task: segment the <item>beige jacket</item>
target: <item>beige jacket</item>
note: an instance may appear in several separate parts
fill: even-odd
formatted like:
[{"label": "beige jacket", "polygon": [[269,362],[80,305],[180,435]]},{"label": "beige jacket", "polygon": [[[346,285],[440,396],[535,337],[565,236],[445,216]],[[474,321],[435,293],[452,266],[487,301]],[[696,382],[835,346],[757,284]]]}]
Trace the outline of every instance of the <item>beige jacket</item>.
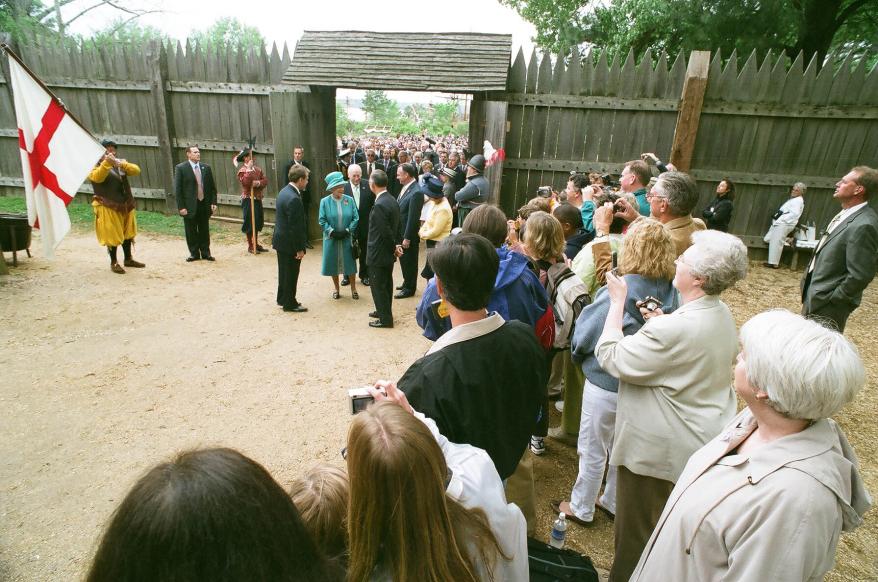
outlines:
[{"label": "beige jacket", "polygon": [[728,307],[715,296],[706,296],[684,304],[671,314],[650,319],[636,334],[623,337],[621,330],[606,331],[599,339],[595,352],[602,369],[620,380],[614,442],[610,464],[623,466],[637,474],[675,482],[692,453],[716,436],[735,414],[736,402],[731,383],[733,361],[738,350],[735,324]]},{"label": "beige jacket", "polygon": [[753,451],[750,456],[728,455],[758,426],[749,409],[744,409],[720,435],[692,456],[671,495],[630,581],[673,580],[724,581],[743,580],[781,582],[818,581],[832,568],[840,533],[857,528],[872,502],[859,473],[857,459],[844,434],[834,421],[826,419],[818,421],[803,431],[780,439]]},{"label": "beige jacket", "polygon": [[677,254],[680,255],[688,248],[692,245],[691,236],[693,232],[704,230],[706,229],[706,225],[701,219],[693,218],[689,216],[674,219],[664,224],[665,227],[669,229],[671,237],[674,243]]}]

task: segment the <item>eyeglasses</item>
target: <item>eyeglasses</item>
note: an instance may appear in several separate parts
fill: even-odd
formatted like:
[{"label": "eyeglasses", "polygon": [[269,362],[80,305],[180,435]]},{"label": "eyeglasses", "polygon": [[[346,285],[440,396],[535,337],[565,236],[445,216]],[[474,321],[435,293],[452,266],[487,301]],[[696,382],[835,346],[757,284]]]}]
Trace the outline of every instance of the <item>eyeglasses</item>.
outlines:
[{"label": "eyeglasses", "polygon": [[692,265],[684,260],[684,254],[680,254],[675,260],[675,264],[682,264],[687,266],[688,267],[692,268]]},{"label": "eyeglasses", "polygon": [[658,199],[666,199],[669,197],[668,196],[656,193],[652,190],[646,194],[646,198],[649,199],[653,198]]}]

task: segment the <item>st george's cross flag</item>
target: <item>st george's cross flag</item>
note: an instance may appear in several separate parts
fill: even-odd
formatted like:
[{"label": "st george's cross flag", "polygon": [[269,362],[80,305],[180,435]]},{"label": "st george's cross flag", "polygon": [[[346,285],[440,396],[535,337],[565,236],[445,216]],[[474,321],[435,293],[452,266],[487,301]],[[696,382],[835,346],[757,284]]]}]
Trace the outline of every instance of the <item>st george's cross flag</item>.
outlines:
[{"label": "st george's cross flag", "polygon": [[29,223],[40,231],[46,257],[52,257],[56,248],[70,229],[70,221],[66,206],[70,203],[89,172],[106,150],[67,112],[63,105],[39,83],[26,68],[10,55],[9,60],[10,74],[16,116]]}]

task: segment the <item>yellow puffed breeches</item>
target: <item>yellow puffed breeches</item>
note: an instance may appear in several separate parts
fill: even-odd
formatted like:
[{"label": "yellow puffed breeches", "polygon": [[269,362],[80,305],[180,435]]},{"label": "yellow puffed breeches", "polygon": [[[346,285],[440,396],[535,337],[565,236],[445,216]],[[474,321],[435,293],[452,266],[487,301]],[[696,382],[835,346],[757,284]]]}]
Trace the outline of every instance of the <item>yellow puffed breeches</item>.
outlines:
[{"label": "yellow puffed breeches", "polygon": [[119,246],[126,240],[133,239],[137,233],[136,210],[124,214],[106,207],[94,200],[92,205],[95,216],[95,230],[98,242],[103,246]]}]

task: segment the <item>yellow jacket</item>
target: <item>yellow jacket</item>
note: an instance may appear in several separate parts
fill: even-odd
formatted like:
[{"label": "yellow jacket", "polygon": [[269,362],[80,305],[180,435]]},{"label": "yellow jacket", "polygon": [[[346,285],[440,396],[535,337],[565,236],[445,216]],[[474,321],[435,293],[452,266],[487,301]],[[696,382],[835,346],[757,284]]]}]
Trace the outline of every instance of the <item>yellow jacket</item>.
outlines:
[{"label": "yellow jacket", "polygon": [[[107,160],[103,160],[101,163],[95,166],[88,176],[89,181],[97,183],[102,183],[106,178],[113,166],[113,164]],[[142,173],[138,165],[128,162],[121,162],[121,170],[128,176],[136,176]]]},{"label": "yellow jacket", "polygon": [[443,197],[433,207],[427,218],[420,228],[418,234],[421,239],[429,240],[440,241],[449,236],[451,231],[453,218],[452,211],[447,199]]}]

